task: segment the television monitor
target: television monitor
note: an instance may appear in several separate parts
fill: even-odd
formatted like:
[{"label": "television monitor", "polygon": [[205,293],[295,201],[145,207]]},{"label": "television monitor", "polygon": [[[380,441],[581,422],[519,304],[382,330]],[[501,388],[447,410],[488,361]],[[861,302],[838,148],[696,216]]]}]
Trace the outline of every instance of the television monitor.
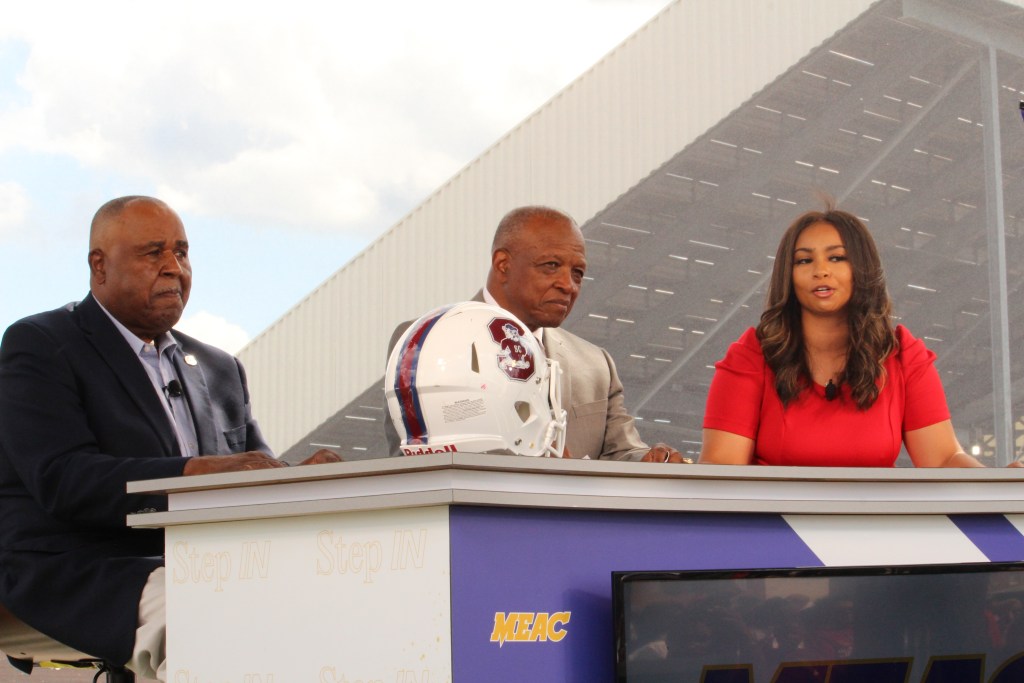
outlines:
[{"label": "television monitor", "polygon": [[612,573],[616,683],[1006,683],[1024,681],[1024,562],[976,564],[708,571],[616,572]]}]

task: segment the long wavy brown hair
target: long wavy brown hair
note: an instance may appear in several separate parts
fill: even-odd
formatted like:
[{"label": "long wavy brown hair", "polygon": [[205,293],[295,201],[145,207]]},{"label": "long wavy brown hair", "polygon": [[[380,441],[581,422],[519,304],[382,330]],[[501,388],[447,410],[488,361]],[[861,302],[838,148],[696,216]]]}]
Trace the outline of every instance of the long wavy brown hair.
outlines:
[{"label": "long wavy brown hair", "polygon": [[839,381],[849,385],[854,402],[863,410],[871,406],[879,395],[879,379],[885,380],[884,362],[895,349],[897,342],[890,320],[892,303],[887,291],[884,273],[875,243],[864,224],[854,215],[835,208],[830,202],[823,211],[810,211],[800,216],[789,226],[778,247],[764,310],[756,331],[766,362],[776,375],[775,387],[784,407],[812,382],[802,333],[801,308],[792,286],[795,245],[802,231],[814,223],[824,222],[834,226],[839,233],[853,272],[853,291],[848,306],[849,341],[845,368]]}]

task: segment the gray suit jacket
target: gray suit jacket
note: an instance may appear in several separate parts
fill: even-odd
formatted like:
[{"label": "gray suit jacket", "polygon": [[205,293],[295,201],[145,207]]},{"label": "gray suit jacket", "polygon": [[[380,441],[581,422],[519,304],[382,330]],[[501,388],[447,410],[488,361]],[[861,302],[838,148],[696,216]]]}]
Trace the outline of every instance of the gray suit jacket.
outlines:
[{"label": "gray suit jacket", "polygon": [[558,362],[562,370],[562,401],[568,417],[566,443],[569,453],[577,459],[587,455],[592,459],[639,460],[649,450],[637,432],[634,419],[625,409],[623,388],[612,359],[606,350],[560,328],[545,328],[543,335],[545,350],[549,357]]},{"label": "gray suit jacket", "polygon": [[[636,428],[634,419],[625,409],[623,388],[612,359],[604,349],[560,328],[545,328],[543,335],[545,350],[549,357],[557,361],[562,369],[561,391],[563,408],[567,411],[566,445],[573,458],[581,458],[585,455],[592,459],[639,460],[648,451],[648,446],[641,440]],[[390,455],[395,456],[401,455],[399,448],[400,440],[391,420],[386,419],[385,429]],[[399,324],[389,342],[388,356],[395,345],[412,321]],[[471,300],[484,302],[481,290]]]}]

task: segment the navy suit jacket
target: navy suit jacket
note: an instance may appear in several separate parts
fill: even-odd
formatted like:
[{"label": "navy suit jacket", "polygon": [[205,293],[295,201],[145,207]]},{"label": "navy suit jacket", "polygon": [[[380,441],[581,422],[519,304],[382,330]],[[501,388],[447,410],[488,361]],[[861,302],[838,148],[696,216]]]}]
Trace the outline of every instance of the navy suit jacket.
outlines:
[{"label": "navy suit jacket", "polygon": [[[138,511],[167,509],[165,496],[127,495],[126,482],[182,475],[185,462],[159,397],[134,351],[90,294],[79,304],[28,317],[9,326],[0,343],[0,602],[31,626],[80,651],[121,664],[131,658],[140,594],[150,572],[163,563],[163,531],[128,528],[125,515]],[[233,356],[178,332],[172,332],[178,344],[174,360],[196,427],[200,454],[208,455],[257,450],[270,451],[251,415],[244,370]],[[195,357],[196,364],[184,363],[185,353]]]}]

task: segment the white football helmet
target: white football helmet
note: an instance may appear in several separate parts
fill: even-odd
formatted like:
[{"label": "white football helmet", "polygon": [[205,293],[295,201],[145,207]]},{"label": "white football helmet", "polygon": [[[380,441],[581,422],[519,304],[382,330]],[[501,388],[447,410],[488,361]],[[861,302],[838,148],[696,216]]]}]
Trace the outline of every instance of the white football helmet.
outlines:
[{"label": "white football helmet", "polygon": [[401,441],[401,451],[406,455],[446,452],[493,453],[561,457],[564,448],[566,415],[561,406],[559,363],[547,359],[541,346],[523,323],[506,310],[481,302],[465,302],[439,308],[414,321],[390,353],[384,387],[391,418]]}]

